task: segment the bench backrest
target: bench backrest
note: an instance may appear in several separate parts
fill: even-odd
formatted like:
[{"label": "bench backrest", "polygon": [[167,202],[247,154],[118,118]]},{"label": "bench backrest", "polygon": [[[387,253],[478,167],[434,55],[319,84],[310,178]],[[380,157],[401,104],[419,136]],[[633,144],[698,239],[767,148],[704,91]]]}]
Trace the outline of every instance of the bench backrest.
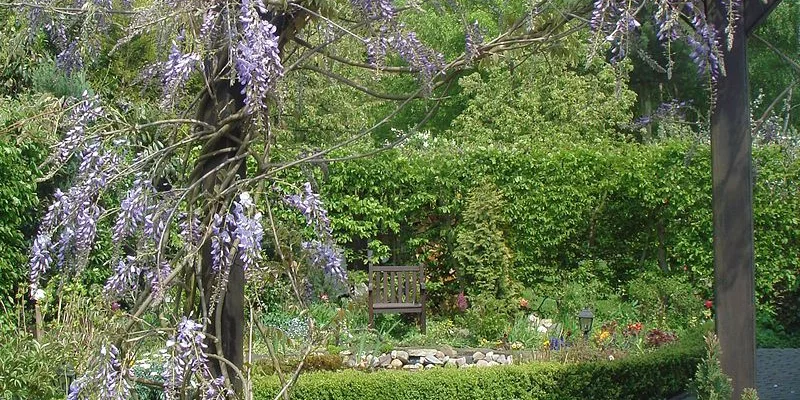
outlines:
[{"label": "bench backrest", "polygon": [[425,281],[424,268],[422,265],[414,266],[377,266],[369,265],[369,271],[368,276],[369,282],[369,286],[372,290],[372,303],[392,303],[419,304],[423,301],[421,293],[424,287]]}]

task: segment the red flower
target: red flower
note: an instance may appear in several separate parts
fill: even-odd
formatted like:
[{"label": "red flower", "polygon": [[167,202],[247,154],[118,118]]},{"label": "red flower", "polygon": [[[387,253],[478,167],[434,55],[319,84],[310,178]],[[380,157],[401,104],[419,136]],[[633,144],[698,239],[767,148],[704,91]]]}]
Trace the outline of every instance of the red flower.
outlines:
[{"label": "red flower", "polygon": [[705,300],[704,305],[706,309],[711,309],[713,306],[713,302],[710,300]]}]

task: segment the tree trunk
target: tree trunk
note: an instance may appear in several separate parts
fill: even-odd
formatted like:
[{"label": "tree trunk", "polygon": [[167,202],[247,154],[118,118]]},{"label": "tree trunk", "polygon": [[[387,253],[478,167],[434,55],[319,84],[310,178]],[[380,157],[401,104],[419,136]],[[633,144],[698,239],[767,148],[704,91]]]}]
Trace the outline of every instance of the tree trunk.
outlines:
[{"label": "tree trunk", "polygon": [[[746,48],[745,24],[740,21],[736,25],[733,45],[730,51],[724,51],[726,74],[720,77],[714,87],[716,91],[716,103],[712,112],[711,129],[713,198],[715,303],[716,309],[716,329],[722,351],[720,358],[723,371],[733,379],[734,399],[740,399],[744,388],[755,388],[755,316],[752,181],[750,116]],[[726,26],[723,12],[718,9],[714,19],[708,19],[718,28]]]},{"label": "tree trunk", "polygon": [[[241,370],[244,362],[244,274],[243,265],[237,260],[230,267],[224,289],[224,294],[216,306],[218,310],[209,315],[209,333],[218,337],[219,342],[208,340],[208,353],[221,355]],[[202,184],[202,198],[207,202],[215,198],[217,192],[225,189],[223,180],[232,173],[236,173],[240,178],[245,176],[245,162],[239,161],[220,167],[235,157],[245,136],[241,124],[236,122],[227,133],[205,146],[194,174],[194,179],[200,179],[208,174]],[[211,85],[211,93],[206,92],[198,108],[198,119],[215,126],[221,120],[242,110],[244,102],[240,83],[221,80]],[[214,299],[213,293],[219,277],[211,270],[211,246],[208,242],[201,251],[201,262],[203,293],[207,311]],[[223,49],[216,58],[216,68],[207,62],[206,70],[218,75],[227,63],[227,49]],[[228,367],[228,374],[236,391],[241,393],[242,383]],[[214,374],[220,375],[225,367],[222,362],[216,361],[213,364]],[[219,208],[227,204],[223,202],[219,206],[211,207],[210,210],[222,213],[226,211]],[[204,220],[211,221],[211,215],[204,215]]]},{"label": "tree trunk", "polygon": [[[231,265],[224,288],[224,293],[213,314],[209,314],[209,333],[217,337],[218,341],[208,340],[208,351],[212,354],[220,354],[233,365],[241,371],[244,363],[244,333],[245,329],[244,300],[245,279],[243,264],[237,259]],[[248,146],[247,135],[241,122],[234,122],[226,134],[213,139],[205,145],[192,175],[192,183],[203,178],[201,200],[206,203],[215,199],[217,193],[226,189],[235,180],[227,180],[232,172],[242,179],[246,172],[245,160],[232,161]],[[219,129],[219,122],[243,110],[244,104],[243,86],[240,82],[219,78],[215,82],[213,77],[226,77],[229,73],[228,47],[224,47],[217,53],[215,58],[206,62],[205,69],[211,90],[205,92],[198,107],[197,118]],[[281,55],[285,45],[307,22],[308,17],[305,12],[283,13],[270,13],[261,16],[270,20],[276,27]],[[211,246],[208,242],[201,250],[201,283],[207,312],[214,299],[214,291],[218,278],[212,269]],[[216,361],[212,365],[217,376],[226,371],[237,393],[241,394],[243,383],[224,362]],[[209,213],[228,211],[220,208],[229,203],[221,200],[220,204],[209,208]],[[211,215],[202,215],[204,221],[211,221]]]}]

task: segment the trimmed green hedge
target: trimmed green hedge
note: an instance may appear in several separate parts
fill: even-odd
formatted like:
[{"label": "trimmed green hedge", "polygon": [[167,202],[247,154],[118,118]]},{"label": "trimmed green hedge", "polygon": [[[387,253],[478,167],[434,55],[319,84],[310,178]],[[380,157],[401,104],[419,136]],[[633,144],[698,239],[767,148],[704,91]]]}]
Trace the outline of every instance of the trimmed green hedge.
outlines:
[{"label": "trimmed green hedge", "polygon": [[[703,354],[702,343],[696,340],[689,340],[645,355],[620,360],[566,364],[543,363],[485,368],[457,369],[437,369],[423,372],[383,371],[371,373],[355,371],[309,373],[302,375],[291,392],[293,400],[387,400],[522,399],[582,400],[587,399],[601,400],[636,399],[665,399],[684,391],[694,374]],[[273,399],[281,387],[276,377],[265,377],[254,380],[254,399]]]}]

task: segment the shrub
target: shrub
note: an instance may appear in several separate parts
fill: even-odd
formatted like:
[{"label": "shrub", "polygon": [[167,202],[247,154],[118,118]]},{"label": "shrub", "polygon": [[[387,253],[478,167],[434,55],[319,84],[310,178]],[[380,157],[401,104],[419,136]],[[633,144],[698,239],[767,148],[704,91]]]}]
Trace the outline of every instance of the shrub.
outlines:
[{"label": "shrub", "polygon": [[40,400],[62,398],[66,392],[66,380],[63,373],[66,362],[65,349],[56,343],[40,344],[27,335],[6,335],[0,342],[0,399],[42,399]]},{"label": "shrub", "polygon": [[706,345],[706,356],[698,366],[692,386],[698,400],[726,400],[731,398],[732,394],[731,378],[726,375],[722,370],[719,358],[720,350],[718,339],[714,334],[708,334],[705,339]]},{"label": "shrub", "polygon": [[[388,371],[369,373],[354,371],[310,373],[301,376],[292,391],[292,398],[297,400],[314,399],[344,400],[351,399],[393,400],[398,398],[435,400],[466,399],[591,399],[602,400],[667,398],[683,391],[693,375],[702,356],[702,345],[699,340],[688,338],[683,342],[665,347],[657,351],[621,360],[566,364],[542,363],[486,368],[456,369],[438,369],[415,373]],[[272,399],[281,387],[277,377],[260,377],[254,381],[254,399]]]}]

